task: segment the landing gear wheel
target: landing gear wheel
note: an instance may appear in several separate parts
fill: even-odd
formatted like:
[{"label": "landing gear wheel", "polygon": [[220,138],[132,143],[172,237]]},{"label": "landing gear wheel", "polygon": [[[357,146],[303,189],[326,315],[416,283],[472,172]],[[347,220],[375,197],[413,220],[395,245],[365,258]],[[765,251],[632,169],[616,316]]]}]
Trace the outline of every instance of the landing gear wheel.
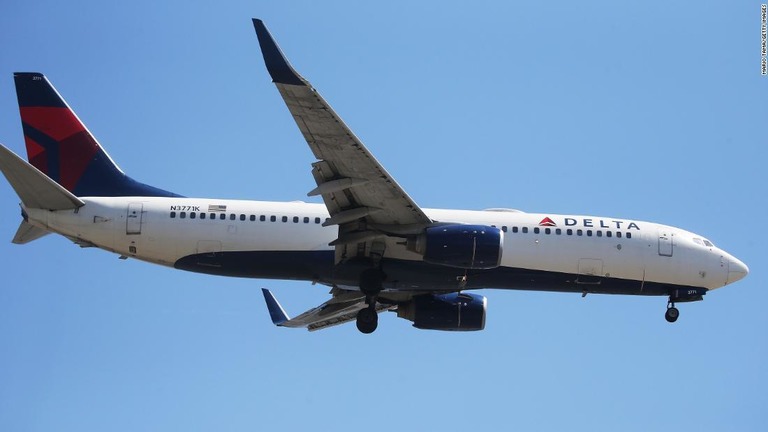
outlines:
[{"label": "landing gear wheel", "polygon": [[676,321],[678,321],[677,320],[679,316],[679,311],[676,307],[672,306],[669,306],[665,314],[665,318],[668,322],[672,323]]},{"label": "landing gear wheel", "polygon": [[376,330],[378,323],[378,314],[374,308],[368,307],[369,308],[362,309],[358,312],[356,320],[356,324],[358,329],[361,333],[368,334],[372,333]]},{"label": "landing gear wheel", "polygon": [[363,271],[360,275],[360,279],[359,286],[365,297],[366,308],[359,311],[356,318],[356,324],[359,331],[365,334],[373,333],[376,329],[378,324],[378,314],[376,310],[376,306],[377,298],[383,287],[383,282],[387,277],[380,268],[375,267]]}]

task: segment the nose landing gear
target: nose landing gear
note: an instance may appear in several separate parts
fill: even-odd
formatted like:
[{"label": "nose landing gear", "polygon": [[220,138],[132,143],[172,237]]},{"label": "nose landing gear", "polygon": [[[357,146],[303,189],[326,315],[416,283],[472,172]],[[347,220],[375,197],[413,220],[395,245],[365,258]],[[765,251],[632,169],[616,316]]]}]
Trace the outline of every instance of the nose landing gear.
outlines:
[{"label": "nose landing gear", "polygon": [[665,312],[665,317],[666,321],[672,323],[676,322],[679,317],[679,310],[675,307],[674,303],[670,300],[668,303],[666,313]]},{"label": "nose landing gear", "polygon": [[689,287],[687,288],[677,288],[669,291],[669,298],[665,315],[665,320],[671,323],[676,322],[680,314],[679,310],[675,306],[675,302],[694,302],[703,300],[703,296],[707,293],[708,289],[706,288]]}]

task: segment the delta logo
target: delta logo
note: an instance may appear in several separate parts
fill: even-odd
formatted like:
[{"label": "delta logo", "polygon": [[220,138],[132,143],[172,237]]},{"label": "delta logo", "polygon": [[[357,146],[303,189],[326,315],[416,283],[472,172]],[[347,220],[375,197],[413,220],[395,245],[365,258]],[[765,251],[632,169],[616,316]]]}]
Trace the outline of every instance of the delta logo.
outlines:
[{"label": "delta logo", "polygon": [[555,222],[551,219],[548,217],[546,217],[540,221],[538,225],[541,226],[551,227],[555,227],[557,226]]}]

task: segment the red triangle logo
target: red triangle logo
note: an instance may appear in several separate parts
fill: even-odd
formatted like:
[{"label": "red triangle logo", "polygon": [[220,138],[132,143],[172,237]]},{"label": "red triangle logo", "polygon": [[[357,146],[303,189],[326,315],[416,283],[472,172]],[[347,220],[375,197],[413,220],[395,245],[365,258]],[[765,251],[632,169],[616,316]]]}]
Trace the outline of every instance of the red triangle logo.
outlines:
[{"label": "red triangle logo", "polygon": [[553,227],[557,226],[555,222],[550,219],[549,217],[546,217],[540,221],[539,226],[546,226]]}]

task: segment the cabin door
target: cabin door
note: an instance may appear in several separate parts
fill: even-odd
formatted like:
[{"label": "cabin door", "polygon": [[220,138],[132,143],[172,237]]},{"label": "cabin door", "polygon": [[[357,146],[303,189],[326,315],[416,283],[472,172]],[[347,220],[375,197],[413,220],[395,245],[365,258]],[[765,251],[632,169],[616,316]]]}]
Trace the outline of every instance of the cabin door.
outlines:
[{"label": "cabin door", "polygon": [[131,235],[136,235],[141,234],[141,228],[143,216],[143,203],[129,203],[127,211],[126,234]]},{"label": "cabin door", "polygon": [[669,231],[664,229],[660,229],[658,233],[658,252],[660,256],[666,256],[671,257],[673,254],[673,235]]}]

